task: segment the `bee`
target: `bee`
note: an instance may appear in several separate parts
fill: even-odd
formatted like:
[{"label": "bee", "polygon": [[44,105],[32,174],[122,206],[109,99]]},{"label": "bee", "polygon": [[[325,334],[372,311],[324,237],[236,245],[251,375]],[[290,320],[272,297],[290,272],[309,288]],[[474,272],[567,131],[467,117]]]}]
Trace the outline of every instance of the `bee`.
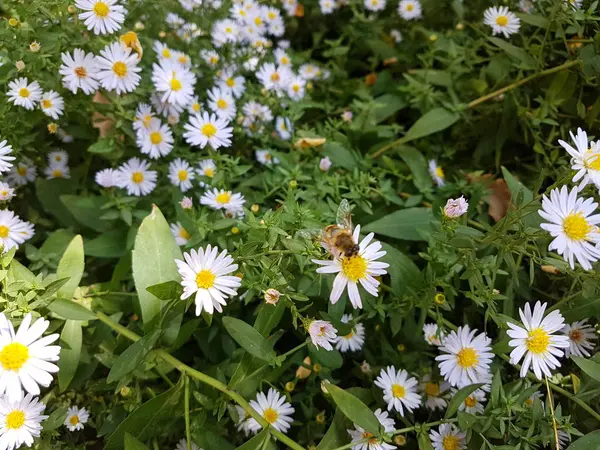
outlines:
[{"label": "bee", "polygon": [[359,245],[354,241],[353,234],[353,228],[351,218],[351,209],[348,201],[344,199],[339,205],[337,213],[337,224],[329,225],[322,230],[320,237],[321,245],[334,257],[338,259],[344,257],[349,258],[359,253]]}]

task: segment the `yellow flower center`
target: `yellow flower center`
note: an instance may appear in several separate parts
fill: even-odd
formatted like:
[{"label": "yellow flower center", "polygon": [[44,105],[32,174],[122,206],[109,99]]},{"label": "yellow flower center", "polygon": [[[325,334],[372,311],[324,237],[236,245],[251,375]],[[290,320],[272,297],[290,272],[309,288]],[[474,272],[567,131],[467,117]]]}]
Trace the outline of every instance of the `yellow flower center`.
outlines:
[{"label": "yellow flower center", "polygon": [[178,62],[183,65],[187,64],[188,62],[188,57],[186,55],[182,55],[178,57]]},{"label": "yellow flower center", "polygon": [[232,87],[235,85],[235,82],[233,78],[228,78],[226,81],[227,86]]},{"label": "yellow flower center", "polygon": [[192,237],[191,236],[182,226],[179,231],[179,236],[184,239],[188,240]]},{"label": "yellow flower center", "polygon": [[26,88],[24,87],[19,90],[19,96],[24,98],[28,98],[30,95],[30,91]]},{"label": "yellow flower center", "polygon": [[131,178],[134,183],[139,184],[143,182],[144,180],[144,176],[142,172],[136,171],[138,172],[133,172],[132,176]]},{"label": "yellow flower center", "polygon": [[438,397],[440,393],[440,387],[438,383],[427,382],[424,389],[425,393],[430,396]]},{"label": "yellow flower center", "polygon": [[60,178],[64,175],[63,174],[62,170],[58,169],[54,169],[52,173],[52,176],[55,178]]},{"label": "yellow flower center", "polygon": [[198,103],[194,103],[192,106],[193,111],[198,112],[200,111],[200,104]]},{"label": "yellow flower center", "polygon": [[94,12],[97,16],[102,18],[107,17],[110,12],[110,10],[109,6],[105,3],[101,1],[99,1],[94,5],[93,10]]},{"label": "yellow flower center", "polygon": [[546,352],[549,346],[550,342],[550,336],[544,329],[540,328],[536,328],[528,332],[528,337],[526,343],[526,345],[529,351],[535,354],[540,354]]},{"label": "yellow flower center", "polygon": [[276,72],[275,72],[270,76],[272,77],[270,77],[272,81],[276,82],[280,81],[280,75]]},{"label": "yellow flower center", "polygon": [[210,59],[210,63],[214,65],[215,64],[217,64],[219,60],[218,56],[211,56]]},{"label": "yellow flower center", "polygon": [[437,167],[435,170],[435,175],[438,177],[443,178],[445,177],[443,169],[441,167]]},{"label": "yellow flower center", "polygon": [[343,258],[341,262],[342,267],[342,271],[347,278],[352,281],[355,282],[365,277],[367,272],[367,262],[362,256],[358,255],[353,256],[348,258]]},{"label": "yellow flower center", "polygon": [[342,337],[344,337],[344,338],[349,340],[350,339],[355,335],[354,330],[351,330],[350,333]]},{"label": "yellow flower center", "polygon": [[224,109],[228,106],[226,101],[222,99],[220,99],[217,101],[217,105],[219,109]]},{"label": "yellow flower center", "polygon": [[150,133],[150,140],[153,145],[157,145],[161,143],[162,141],[162,136],[160,132],[156,131]]},{"label": "yellow flower center", "polygon": [[178,173],[178,179],[181,181],[186,181],[188,178],[188,174],[187,170],[180,170]]},{"label": "yellow flower center", "polygon": [[79,422],[79,417],[76,415],[74,415],[69,418],[69,422],[74,426],[78,424],[80,421]]},{"label": "yellow flower center", "polygon": [[216,196],[216,200],[218,203],[225,204],[229,203],[229,202],[231,199],[231,193],[229,192],[222,192]]},{"label": "yellow flower center", "polygon": [[279,414],[273,409],[272,408],[268,408],[264,410],[263,415],[263,416],[268,423],[272,424],[276,422],[278,418]]},{"label": "yellow flower center", "polygon": [[5,346],[0,353],[0,363],[5,371],[18,371],[26,363],[29,358],[29,350],[27,346],[17,342],[14,342]]},{"label": "yellow flower center", "polygon": [[225,29],[226,33],[232,33],[233,31],[234,30],[230,27],[226,27]]},{"label": "yellow flower center", "polygon": [[475,407],[477,404],[478,403],[477,400],[476,396],[472,395],[474,396],[468,396],[464,401],[465,406],[471,408]]},{"label": "yellow flower center", "polygon": [[214,177],[215,172],[213,168],[211,167],[207,167],[209,168],[204,169],[204,175],[211,178]]},{"label": "yellow flower center", "polygon": [[216,276],[209,270],[203,268],[196,276],[196,283],[198,288],[202,288],[207,289],[212,287],[216,278]]},{"label": "yellow flower center", "polygon": [[393,396],[396,398],[404,398],[405,396],[405,388],[402,386],[398,384],[393,384],[391,389],[392,391]]},{"label": "yellow flower center", "polygon": [[442,293],[437,293],[434,298],[434,301],[438,304],[444,304],[445,302],[445,295]]},{"label": "yellow flower center", "polygon": [[566,235],[571,239],[577,241],[584,240],[588,234],[592,229],[592,227],[583,216],[581,213],[571,213],[564,219],[563,224],[563,229]]},{"label": "yellow flower center", "polygon": [[300,85],[296,84],[295,83],[292,87],[292,90],[297,93],[298,92],[300,91]]},{"label": "yellow flower center", "polygon": [[508,17],[503,15],[501,15],[496,18],[496,24],[503,27],[507,25],[508,23]]},{"label": "yellow flower center", "polygon": [[54,134],[57,132],[58,126],[56,123],[49,123],[47,126],[48,131],[53,134]]},{"label": "yellow flower center", "polygon": [[6,190],[2,190],[1,192],[0,190],[0,194],[3,198],[4,197],[8,196],[8,191]]},{"label": "yellow flower center", "polygon": [[3,225],[0,225],[0,236],[1,238],[5,238],[8,237],[9,232],[9,228]]},{"label": "yellow flower center", "polygon": [[285,56],[281,58],[280,63],[283,65],[288,65],[289,63],[289,58]]},{"label": "yellow flower center", "polygon": [[178,79],[174,78],[170,81],[170,85],[171,89],[172,90],[176,92],[179,91],[182,87],[182,85],[180,81]]},{"label": "yellow flower center", "polygon": [[170,58],[171,56],[170,50],[168,48],[164,48],[162,51],[162,54],[164,58]]},{"label": "yellow flower center", "polygon": [[362,438],[364,439],[368,439],[368,443],[371,444],[375,444],[377,443],[377,439],[370,433],[365,431],[364,433],[363,431]]},{"label": "yellow flower center", "polygon": [[120,61],[118,61],[113,64],[113,71],[116,75],[120,77],[124,77],[127,73],[128,70],[126,64]]},{"label": "yellow flower center", "polygon": [[584,158],[584,166],[589,169],[600,171],[600,153],[594,153],[590,150],[588,150]]},{"label": "yellow flower center", "polygon": [[217,131],[216,127],[212,124],[208,123],[203,126],[201,130],[202,134],[209,138],[214,136],[215,135]]},{"label": "yellow flower center", "polygon": [[268,11],[268,19],[270,20],[274,20],[276,18],[276,14],[274,12],[270,11],[269,13]]},{"label": "yellow flower center", "polygon": [[15,410],[6,415],[6,427],[9,429],[20,429],[24,425],[25,421],[25,415],[24,411],[19,410]]},{"label": "yellow flower center", "polygon": [[85,67],[81,66],[74,68],[74,70],[75,74],[80,78],[86,77],[87,75],[87,71]]},{"label": "yellow flower center", "polygon": [[569,332],[569,336],[570,340],[571,340],[578,343],[579,342],[583,340],[583,333],[578,329],[574,329]]},{"label": "yellow flower center", "polygon": [[444,450],[457,450],[459,447],[459,441],[457,437],[453,435],[448,435],[444,437],[442,441],[442,445]]},{"label": "yellow flower center", "polygon": [[17,173],[21,176],[23,176],[23,177],[27,175],[27,168],[23,166],[19,166],[17,169]]},{"label": "yellow flower center", "polygon": [[409,3],[406,7],[406,10],[409,12],[413,10],[414,9],[414,5]]},{"label": "yellow flower center", "polygon": [[52,107],[52,103],[51,100],[47,99],[43,99],[45,100],[42,100],[42,104],[43,108],[47,109]]},{"label": "yellow flower center", "polygon": [[460,350],[457,355],[457,364],[463,368],[471,368],[475,366],[478,361],[478,357],[476,352],[473,348],[467,347]]}]

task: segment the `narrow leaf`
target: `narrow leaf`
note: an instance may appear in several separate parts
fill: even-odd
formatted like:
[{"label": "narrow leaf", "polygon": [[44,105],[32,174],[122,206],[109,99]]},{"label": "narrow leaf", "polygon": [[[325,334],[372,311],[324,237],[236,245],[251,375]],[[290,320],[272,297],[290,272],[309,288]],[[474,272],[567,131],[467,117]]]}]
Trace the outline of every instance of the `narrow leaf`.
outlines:
[{"label": "narrow leaf", "polygon": [[380,424],[377,418],[370,408],[355,396],[333,384],[327,384],[326,389],[331,395],[338,408],[354,423],[376,436],[380,435]]},{"label": "narrow leaf", "polygon": [[239,319],[227,316],[223,318],[223,324],[227,331],[238,344],[247,351],[254,356],[268,362],[273,362],[276,356],[271,343],[264,337],[255,328]]},{"label": "narrow leaf", "polygon": [[150,334],[144,336],[139,340],[130,346],[115,360],[107,377],[107,382],[110,383],[119,380],[137,368],[142,362],[146,356],[153,347],[161,333],[159,331],[155,331]]},{"label": "narrow leaf", "polygon": [[60,342],[64,344],[61,349],[60,356],[58,363],[59,370],[58,375],[59,386],[60,392],[64,392],[68,387],[74,376],[78,366],[81,352],[82,340],[82,335],[81,322],[76,320],[66,320],[60,338]]},{"label": "narrow leaf", "polygon": [[64,298],[71,299],[82,278],[84,270],[84,257],[83,240],[81,235],[77,235],[73,239],[65,251],[59,262],[57,270],[57,278],[70,278],[58,291],[58,296]]},{"label": "narrow leaf", "polygon": [[409,208],[396,211],[370,223],[363,228],[363,232],[374,232],[378,234],[399,239],[415,241],[424,240],[429,227],[430,222],[434,219],[433,214],[430,208]]},{"label": "narrow leaf", "polygon": [[448,405],[444,418],[447,419],[452,418],[466,398],[476,390],[480,388],[485,384],[482,383],[467,386],[461,389],[454,394],[451,399]]},{"label": "narrow leaf", "polygon": [[235,449],[237,450],[251,450],[276,449],[275,445],[272,441],[268,428],[264,429],[257,435],[240,446]]},{"label": "narrow leaf", "polygon": [[48,306],[49,310],[65,319],[77,320],[81,321],[92,320],[96,320],[96,315],[91,311],[82,305],[70,299],[69,300],[62,298],[58,298]]},{"label": "narrow leaf", "polygon": [[600,364],[589,359],[588,359],[573,355],[571,355],[571,359],[589,376],[593,378],[598,381],[600,381]]},{"label": "narrow leaf", "polygon": [[402,139],[402,143],[406,143],[417,139],[423,137],[442,131],[457,122],[460,117],[457,113],[450,111],[440,107],[441,108],[435,108],[422,115],[410,128]]}]

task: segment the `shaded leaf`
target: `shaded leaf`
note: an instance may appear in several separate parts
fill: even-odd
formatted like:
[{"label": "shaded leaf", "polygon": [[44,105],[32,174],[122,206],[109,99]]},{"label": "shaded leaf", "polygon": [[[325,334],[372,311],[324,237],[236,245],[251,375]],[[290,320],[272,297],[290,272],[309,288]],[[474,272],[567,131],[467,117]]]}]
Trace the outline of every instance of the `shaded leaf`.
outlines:
[{"label": "shaded leaf", "polygon": [[376,436],[379,436],[380,423],[375,415],[368,406],[352,394],[332,384],[327,384],[326,389],[331,395],[338,408],[354,423],[360,426],[365,430]]},{"label": "shaded leaf", "polygon": [[59,262],[57,270],[57,279],[68,278],[68,280],[58,291],[58,295],[64,298],[71,299],[82,278],[84,270],[84,257],[83,240],[81,235],[77,235],[73,239],[65,251]]},{"label": "shaded leaf", "polygon": [[600,430],[596,430],[581,437],[571,444],[566,450],[598,450],[600,447]]},{"label": "shaded leaf", "polygon": [[457,113],[449,111],[444,108],[438,107],[439,108],[434,108],[423,115],[414,123],[401,140],[404,143],[442,131],[457,122],[460,117]]},{"label": "shaded leaf", "polygon": [[273,362],[276,356],[271,343],[253,327],[242,320],[233,317],[225,316],[222,321],[224,326],[227,331],[236,342],[249,353],[254,356],[268,362]]},{"label": "shaded leaf", "polygon": [[127,433],[125,434],[124,445],[124,450],[149,450],[148,447],[131,435],[132,434]]},{"label": "shaded leaf", "polygon": [[570,355],[571,359],[588,375],[594,379],[600,382],[600,364],[589,359],[573,355]]},{"label": "shaded leaf", "polygon": [[364,232],[372,232],[386,236],[399,239],[417,241],[426,240],[426,234],[430,228],[430,223],[434,218],[431,208],[420,208],[413,208],[401,209],[368,224],[363,229]]},{"label": "shaded leaf", "polygon": [[477,384],[469,385],[461,389],[454,394],[451,399],[448,405],[444,418],[447,419],[452,418],[466,398],[476,390],[480,388],[485,385],[482,383]]},{"label": "shaded leaf", "polygon": [[82,342],[82,335],[81,322],[76,320],[66,320],[63,329],[61,333],[60,340],[62,348],[60,352],[60,358],[57,364],[59,368],[58,376],[59,388],[63,393],[68,387],[74,376],[79,364]]},{"label": "shaded leaf", "polygon": [[119,355],[113,364],[107,378],[107,382],[111,383],[119,380],[140,366],[142,362],[154,346],[160,335],[160,331],[157,330],[143,337],[135,342]]},{"label": "shaded leaf", "polygon": [[48,306],[49,310],[65,319],[77,320],[81,321],[92,320],[96,320],[96,315],[86,307],[70,299],[69,300],[62,298],[58,298]]}]

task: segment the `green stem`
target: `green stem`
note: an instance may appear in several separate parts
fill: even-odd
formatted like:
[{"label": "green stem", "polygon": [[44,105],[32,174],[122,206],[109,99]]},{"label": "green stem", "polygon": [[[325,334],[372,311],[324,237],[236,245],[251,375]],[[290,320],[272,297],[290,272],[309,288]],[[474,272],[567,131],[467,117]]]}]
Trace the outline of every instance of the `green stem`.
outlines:
[{"label": "green stem", "polygon": [[280,358],[283,360],[284,360],[289,356],[299,350],[307,346],[308,342],[309,341],[306,341],[292,349],[278,357]]},{"label": "green stem", "polygon": [[189,377],[186,375],[184,375],[185,379],[184,380],[184,390],[185,388],[184,402],[185,424],[186,430],[187,450],[192,450],[192,448],[190,422],[189,395],[190,395],[189,388]]},{"label": "green stem", "polygon": [[[271,427],[264,417],[254,410],[246,400],[238,393],[228,389],[224,383],[190,367],[168,353],[163,349],[154,350],[154,354],[162,359],[180,372],[189,376],[220,391],[229,397],[238,404],[253,418],[264,428],[269,426],[269,433],[294,450],[305,450],[303,447],[281,432]],[[122,335],[133,341],[137,341],[142,338],[132,331],[121,325],[112,321],[108,316],[101,312],[97,312],[96,315],[101,321]]]},{"label": "green stem", "polygon": [[351,442],[347,444],[340,447],[337,447],[331,450],[346,450],[364,443],[366,443],[371,439],[367,437],[359,441]]},{"label": "green stem", "polygon": [[247,256],[241,256],[234,258],[239,261],[244,260],[253,259],[262,256],[275,255],[292,254],[296,254],[297,252],[290,250],[272,250],[261,253]]},{"label": "green stem", "polygon": [[444,419],[446,420],[441,420],[424,424],[415,425],[413,426],[395,430],[393,431],[393,435],[401,434],[413,431],[418,427],[422,427],[426,426],[429,428],[443,424],[456,422],[459,419]]}]

